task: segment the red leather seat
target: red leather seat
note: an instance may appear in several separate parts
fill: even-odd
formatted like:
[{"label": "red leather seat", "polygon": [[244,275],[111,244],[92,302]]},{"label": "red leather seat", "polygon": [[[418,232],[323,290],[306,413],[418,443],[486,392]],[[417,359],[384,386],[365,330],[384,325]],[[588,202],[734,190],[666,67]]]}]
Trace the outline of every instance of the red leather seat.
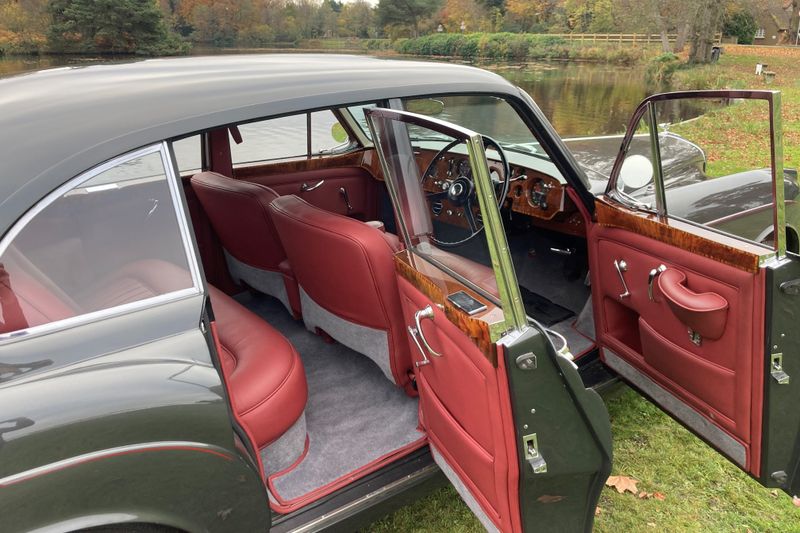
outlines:
[{"label": "red leather seat", "polygon": [[259,449],[273,442],[295,424],[303,413],[308,397],[307,384],[303,365],[298,353],[289,341],[279,332],[259,317],[218,289],[209,285],[209,293],[214,311],[221,362],[227,381],[233,407],[239,418],[253,437]]},{"label": "red leather seat", "polygon": [[395,272],[393,255],[399,246],[397,238],[363,222],[320,209],[293,195],[278,197],[270,205],[273,220],[298,282],[304,323],[310,331],[322,330],[339,342],[375,361],[387,377],[399,386],[408,386],[411,366],[407,332],[404,325]]},{"label": "red leather seat", "polygon": [[229,270],[234,280],[242,281],[254,289],[278,298],[290,312],[297,315],[297,304],[290,297],[296,289],[291,270],[281,269],[281,264],[286,257],[268,210],[268,204],[279,195],[270,188],[256,183],[234,179],[212,172],[203,172],[192,176],[191,183],[193,188],[223,246]]}]

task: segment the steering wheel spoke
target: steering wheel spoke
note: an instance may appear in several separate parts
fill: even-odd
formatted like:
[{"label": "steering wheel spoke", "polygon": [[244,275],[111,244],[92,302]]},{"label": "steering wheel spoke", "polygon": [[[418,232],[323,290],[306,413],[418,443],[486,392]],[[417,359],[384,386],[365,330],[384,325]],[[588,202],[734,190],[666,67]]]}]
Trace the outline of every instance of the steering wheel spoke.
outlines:
[{"label": "steering wheel spoke", "polygon": [[[448,242],[433,238],[439,246],[452,247],[465,243],[480,233],[483,229],[483,224],[479,222],[473,211],[473,207],[478,201],[475,191],[474,177],[471,172],[463,172],[459,171],[459,175],[453,179],[445,190],[426,193],[426,199],[430,204],[447,199],[455,212],[466,220],[470,234],[466,238]],[[486,161],[490,168],[491,183],[494,188],[498,207],[504,203],[509,190],[511,171],[509,163],[505,153],[499,143],[487,136],[482,136],[484,148],[489,148],[498,154],[500,161]],[[424,188],[425,180],[436,178],[436,166],[445,155],[456,146],[465,141],[457,139],[446,145],[435,155],[422,175],[422,184]]]},{"label": "steering wheel spoke", "polygon": [[466,219],[469,226],[470,230],[473,234],[477,234],[482,228],[482,226],[478,226],[478,224],[473,212],[473,204],[472,200],[468,200],[464,208],[464,216]]}]

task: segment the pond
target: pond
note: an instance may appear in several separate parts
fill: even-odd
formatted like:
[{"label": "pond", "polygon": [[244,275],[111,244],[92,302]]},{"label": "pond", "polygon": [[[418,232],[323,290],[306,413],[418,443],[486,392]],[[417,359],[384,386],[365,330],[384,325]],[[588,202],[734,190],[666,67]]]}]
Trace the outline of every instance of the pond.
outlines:
[{"label": "pond", "polygon": [[[478,66],[498,73],[530,94],[563,137],[622,133],[629,118],[636,106],[648,93],[643,71],[636,68],[590,63],[536,62],[521,64],[482,64]],[[108,61],[98,57],[46,56],[16,57],[0,57],[0,76],[8,76],[22,72],[54,67],[83,65]]]}]

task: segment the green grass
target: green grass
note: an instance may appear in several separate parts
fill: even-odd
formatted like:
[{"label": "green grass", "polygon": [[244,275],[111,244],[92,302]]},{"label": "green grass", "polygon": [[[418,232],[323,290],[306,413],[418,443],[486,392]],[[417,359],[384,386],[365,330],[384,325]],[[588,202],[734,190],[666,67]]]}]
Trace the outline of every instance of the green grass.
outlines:
[{"label": "green grass", "polygon": [[[601,533],[644,532],[800,532],[800,511],[784,493],[764,488],[654,406],[625,386],[606,398],[614,436],[614,475],[625,475],[640,480],[639,489],[648,492],[662,492],[666,500],[640,499],[631,494],[619,494],[607,487],[603,489],[594,530]],[[769,85],[753,74],[757,57],[725,54],[717,65],[677,70],[673,79],[674,89],[737,88],[781,89],[783,96],[784,146],[786,166],[799,166],[800,160],[800,57],[770,57],[765,59],[777,74],[775,83]],[[766,114],[754,113],[755,102],[729,106],[703,118],[680,127],[680,133],[702,141],[709,152],[709,171],[713,176],[761,165],[768,141],[764,136]],[[373,524],[366,530],[377,532],[432,532],[436,531],[477,532],[484,530],[452,488],[448,487]]]},{"label": "green grass", "polygon": [[[800,511],[785,494],[763,488],[658,409],[627,387],[622,387],[606,398],[614,436],[614,466],[612,475],[626,475],[639,480],[638,489],[648,492],[662,492],[666,500],[641,499],[629,493],[621,494],[607,487],[603,489],[594,531],[613,533],[646,531],[661,532],[800,532]],[[484,530],[452,488],[447,487],[414,504],[403,508],[366,528],[372,532],[479,532]]]}]

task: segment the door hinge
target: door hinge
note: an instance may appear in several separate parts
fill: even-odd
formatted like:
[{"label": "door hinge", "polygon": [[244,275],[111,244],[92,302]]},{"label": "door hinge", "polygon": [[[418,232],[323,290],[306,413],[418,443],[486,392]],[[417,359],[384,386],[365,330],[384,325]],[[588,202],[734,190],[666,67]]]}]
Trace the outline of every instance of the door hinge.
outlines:
[{"label": "door hinge", "polygon": [[537,359],[536,355],[532,352],[527,352],[517,357],[515,361],[517,366],[521,370],[532,370],[537,368]]},{"label": "door hinge", "polygon": [[790,376],[783,370],[782,363],[782,353],[771,354],[770,367],[770,373],[773,379],[780,385],[790,384]]},{"label": "door hinge", "polygon": [[539,453],[537,434],[533,433],[522,437],[523,443],[524,455],[525,459],[531,467],[533,474],[547,473],[547,464],[540,452]]}]

